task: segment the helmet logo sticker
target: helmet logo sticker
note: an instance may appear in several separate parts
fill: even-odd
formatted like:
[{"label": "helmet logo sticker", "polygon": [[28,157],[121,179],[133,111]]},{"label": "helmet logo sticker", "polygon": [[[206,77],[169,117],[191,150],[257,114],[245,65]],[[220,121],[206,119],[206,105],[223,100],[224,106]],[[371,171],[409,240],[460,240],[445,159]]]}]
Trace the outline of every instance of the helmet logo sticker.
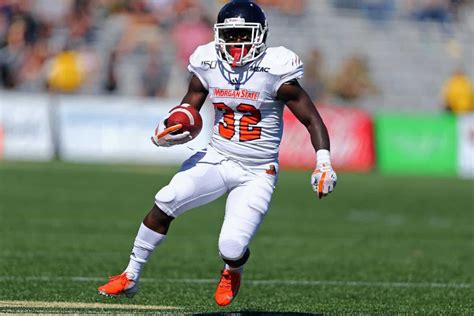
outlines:
[{"label": "helmet logo sticker", "polygon": [[224,24],[243,24],[245,23],[245,19],[240,17],[235,17],[231,18],[227,18],[224,20]]}]

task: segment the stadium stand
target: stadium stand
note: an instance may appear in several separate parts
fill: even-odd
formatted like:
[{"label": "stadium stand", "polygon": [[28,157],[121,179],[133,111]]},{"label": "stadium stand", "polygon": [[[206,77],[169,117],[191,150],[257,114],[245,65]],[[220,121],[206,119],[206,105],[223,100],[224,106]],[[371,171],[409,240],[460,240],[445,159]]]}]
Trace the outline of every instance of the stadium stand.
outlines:
[{"label": "stadium stand", "polygon": [[[49,0],[0,2],[0,62],[2,66],[2,89],[30,92],[38,92],[50,88],[69,93],[134,95],[168,97],[177,97],[182,94],[188,77],[185,67],[186,56],[198,42],[212,40],[212,22],[223,1],[202,0],[150,1],[95,1],[73,0],[65,1],[52,12],[44,9],[51,5]],[[332,81],[347,59],[358,56],[367,62],[366,75],[375,88],[371,92],[350,100],[343,100],[330,91],[324,101],[331,104],[354,105],[373,111],[380,110],[442,111],[441,89],[445,81],[455,69],[462,67],[470,78],[474,78],[474,10],[472,1],[456,1],[456,11],[446,11],[447,18],[441,21],[426,14],[422,15],[409,11],[421,1],[405,1],[413,7],[405,6],[403,1],[349,1],[345,0],[299,1],[290,7],[283,1],[262,1],[269,15],[270,27],[269,45],[286,45],[307,61],[312,51],[319,50]],[[75,51],[81,80],[76,81],[77,86],[61,89],[56,75],[55,83],[48,82],[55,59],[64,50]],[[187,27],[196,31],[191,35],[181,30]],[[179,44],[194,39],[186,48]]]}]

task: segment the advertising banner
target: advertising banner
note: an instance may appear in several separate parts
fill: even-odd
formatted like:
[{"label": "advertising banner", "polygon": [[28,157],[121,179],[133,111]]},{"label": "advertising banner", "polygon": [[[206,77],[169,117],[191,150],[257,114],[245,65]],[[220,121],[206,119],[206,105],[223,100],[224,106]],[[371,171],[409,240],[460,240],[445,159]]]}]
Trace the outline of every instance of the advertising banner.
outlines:
[{"label": "advertising banner", "polygon": [[474,113],[473,113],[460,116],[458,120],[458,134],[459,138],[458,145],[458,172],[461,177],[467,177],[474,178]]},{"label": "advertising banner", "polygon": [[53,159],[54,155],[50,117],[50,113],[48,105],[48,96],[44,95],[33,95],[2,93],[0,105],[0,153],[3,147],[3,158],[10,160],[36,160],[40,161]]},{"label": "advertising banner", "polygon": [[[373,124],[370,115],[363,110],[354,108],[330,107],[317,107],[328,129],[331,142],[331,157],[333,165],[337,170],[346,171],[367,171],[373,168],[374,164]],[[285,110],[284,117],[284,131],[280,151],[280,162],[282,167],[295,168],[314,169],[316,160],[314,149],[311,143],[310,136],[307,130],[290,111]]]},{"label": "advertising banner", "polygon": [[87,161],[144,163],[179,164],[193,154],[196,150],[205,148],[210,138],[211,125],[210,107],[205,105],[201,112],[203,119],[203,129],[200,135],[194,140],[185,145],[168,148],[157,148],[150,139],[158,123],[178,101],[172,103],[168,100],[164,101],[145,99],[102,97],[81,98],[67,97],[62,97],[58,115],[59,121],[59,146],[61,159],[68,161]]},{"label": "advertising banner", "polygon": [[[3,157],[4,138],[3,128],[0,124],[0,161]],[[1,117],[0,119],[1,121]]]},{"label": "advertising banner", "polygon": [[0,160],[4,159],[3,158],[4,138],[3,125],[3,112],[0,104]]},{"label": "advertising banner", "polygon": [[376,116],[375,127],[376,135],[377,160],[380,171],[384,173],[411,174],[427,174],[450,175],[456,174],[457,166],[457,144],[456,117],[448,115],[427,115],[381,114]]}]

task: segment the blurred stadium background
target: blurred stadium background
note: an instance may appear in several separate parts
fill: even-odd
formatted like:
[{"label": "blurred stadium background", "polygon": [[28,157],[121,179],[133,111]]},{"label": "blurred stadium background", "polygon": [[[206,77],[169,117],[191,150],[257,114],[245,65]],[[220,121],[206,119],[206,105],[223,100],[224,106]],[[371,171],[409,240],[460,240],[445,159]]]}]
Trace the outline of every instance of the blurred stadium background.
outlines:
[{"label": "blurred stadium background", "polygon": [[[280,158],[284,168],[270,216],[254,246],[267,257],[255,257],[247,278],[273,280],[288,276],[289,283],[267,283],[269,289],[260,289],[257,282],[245,290],[235,308],[240,309],[336,313],[437,313],[472,314],[473,212],[474,172],[474,0],[261,0],[269,20],[269,46],[283,45],[295,51],[305,62],[305,77],[302,84],[317,104],[330,131],[334,163],[340,175],[338,189],[326,204],[313,205],[307,172],[314,167],[314,154],[305,130],[290,113],[285,113],[285,129]],[[4,300],[20,300],[98,302],[92,292],[105,273],[116,273],[126,259],[136,227],[151,202],[154,192],[169,179],[181,161],[206,144],[210,134],[205,132],[188,145],[169,149],[155,148],[149,140],[157,122],[184,94],[188,84],[187,59],[196,47],[213,39],[212,25],[224,0],[0,0],[0,221],[0,311],[84,311],[78,307],[34,309],[30,303],[6,304]],[[148,292],[134,301],[140,304],[166,303],[193,311],[215,311],[210,302],[217,263],[214,246],[223,205],[222,200],[200,215],[191,214],[176,223],[175,238],[162,251],[168,258],[151,265],[147,278],[163,275],[164,288],[145,282]],[[295,283],[287,292],[284,288],[294,279],[338,280],[313,284],[309,292]],[[195,223],[211,227],[201,238],[194,238]],[[202,111],[206,126],[210,127],[213,110],[209,104]],[[174,269],[176,265],[185,266],[197,256],[203,266]],[[292,239],[279,239],[282,226],[289,230]],[[196,282],[173,284],[172,279],[198,278]],[[284,250],[268,240],[283,240]],[[287,263],[280,262],[279,253],[285,253]],[[294,209],[294,217],[288,218],[287,209]],[[184,298],[171,294],[179,289]],[[266,293],[255,302],[250,298]],[[261,267],[275,266],[272,272]]]},{"label": "blurred stadium background", "polygon": [[[119,1],[53,0],[22,1],[2,0],[0,4],[0,53],[2,108],[0,151],[6,159],[48,159],[85,160],[179,163],[189,152],[185,148],[158,154],[148,142],[148,135],[162,114],[179,101],[186,89],[189,76],[186,68],[189,56],[195,48],[213,39],[212,23],[224,1],[164,0]],[[472,174],[472,117],[464,114],[473,111],[474,43],[474,2],[467,0],[302,0],[292,1],[266,0],[260,1],[268,14],[270,26],[269,45],[285,45],[305,59],[305,77],[302,83],[322,111],[333,138],[333,153],[338,169],[356,171],[378,169],[397,172],[392,167],[408,170],[456,174]],[[282,147],[282,165],[311,168],[314,153],[305,149],[308,139],[290,115],[286,115],[286,134]],[[73,147],[65,140],[73,134],[83,135]],[[207,141],[208,133],[190,147],[203,146]],[[435,154],[441,158],[427,165],[424,161]],[[208,108],[204,114],[208,122],[213,110]],[[459,117],[443,115],[448,109]],[[302,163],[295,163],[295,155],[302,158]]]}]

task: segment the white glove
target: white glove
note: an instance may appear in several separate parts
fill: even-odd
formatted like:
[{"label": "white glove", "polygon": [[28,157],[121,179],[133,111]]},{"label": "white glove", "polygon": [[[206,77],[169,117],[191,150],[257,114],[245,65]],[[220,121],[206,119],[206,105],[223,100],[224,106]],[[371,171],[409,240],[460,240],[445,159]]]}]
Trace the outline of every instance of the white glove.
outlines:
[{"label": "white glove", "polygon": [[313,191],[317,193],[320,199],[333,191],[336,185],[337,180],[337,176],[331,165],[330,158],[330,154],[328,150],[317,150],[317,160],[316,167],[311,176],[311,183]]},{"label": "white glove", "polygon": [[152,142],[157,146],[165,147],[169,147],[175,145],[186,143],[192,139],[191,133],[187,131],[177,134],[171,134],[176,131],[182,128],[182,124],[177,124],[166,128],[166,117],[159,122],[158,126],[155,130],[154,136],[151,137]]}]

